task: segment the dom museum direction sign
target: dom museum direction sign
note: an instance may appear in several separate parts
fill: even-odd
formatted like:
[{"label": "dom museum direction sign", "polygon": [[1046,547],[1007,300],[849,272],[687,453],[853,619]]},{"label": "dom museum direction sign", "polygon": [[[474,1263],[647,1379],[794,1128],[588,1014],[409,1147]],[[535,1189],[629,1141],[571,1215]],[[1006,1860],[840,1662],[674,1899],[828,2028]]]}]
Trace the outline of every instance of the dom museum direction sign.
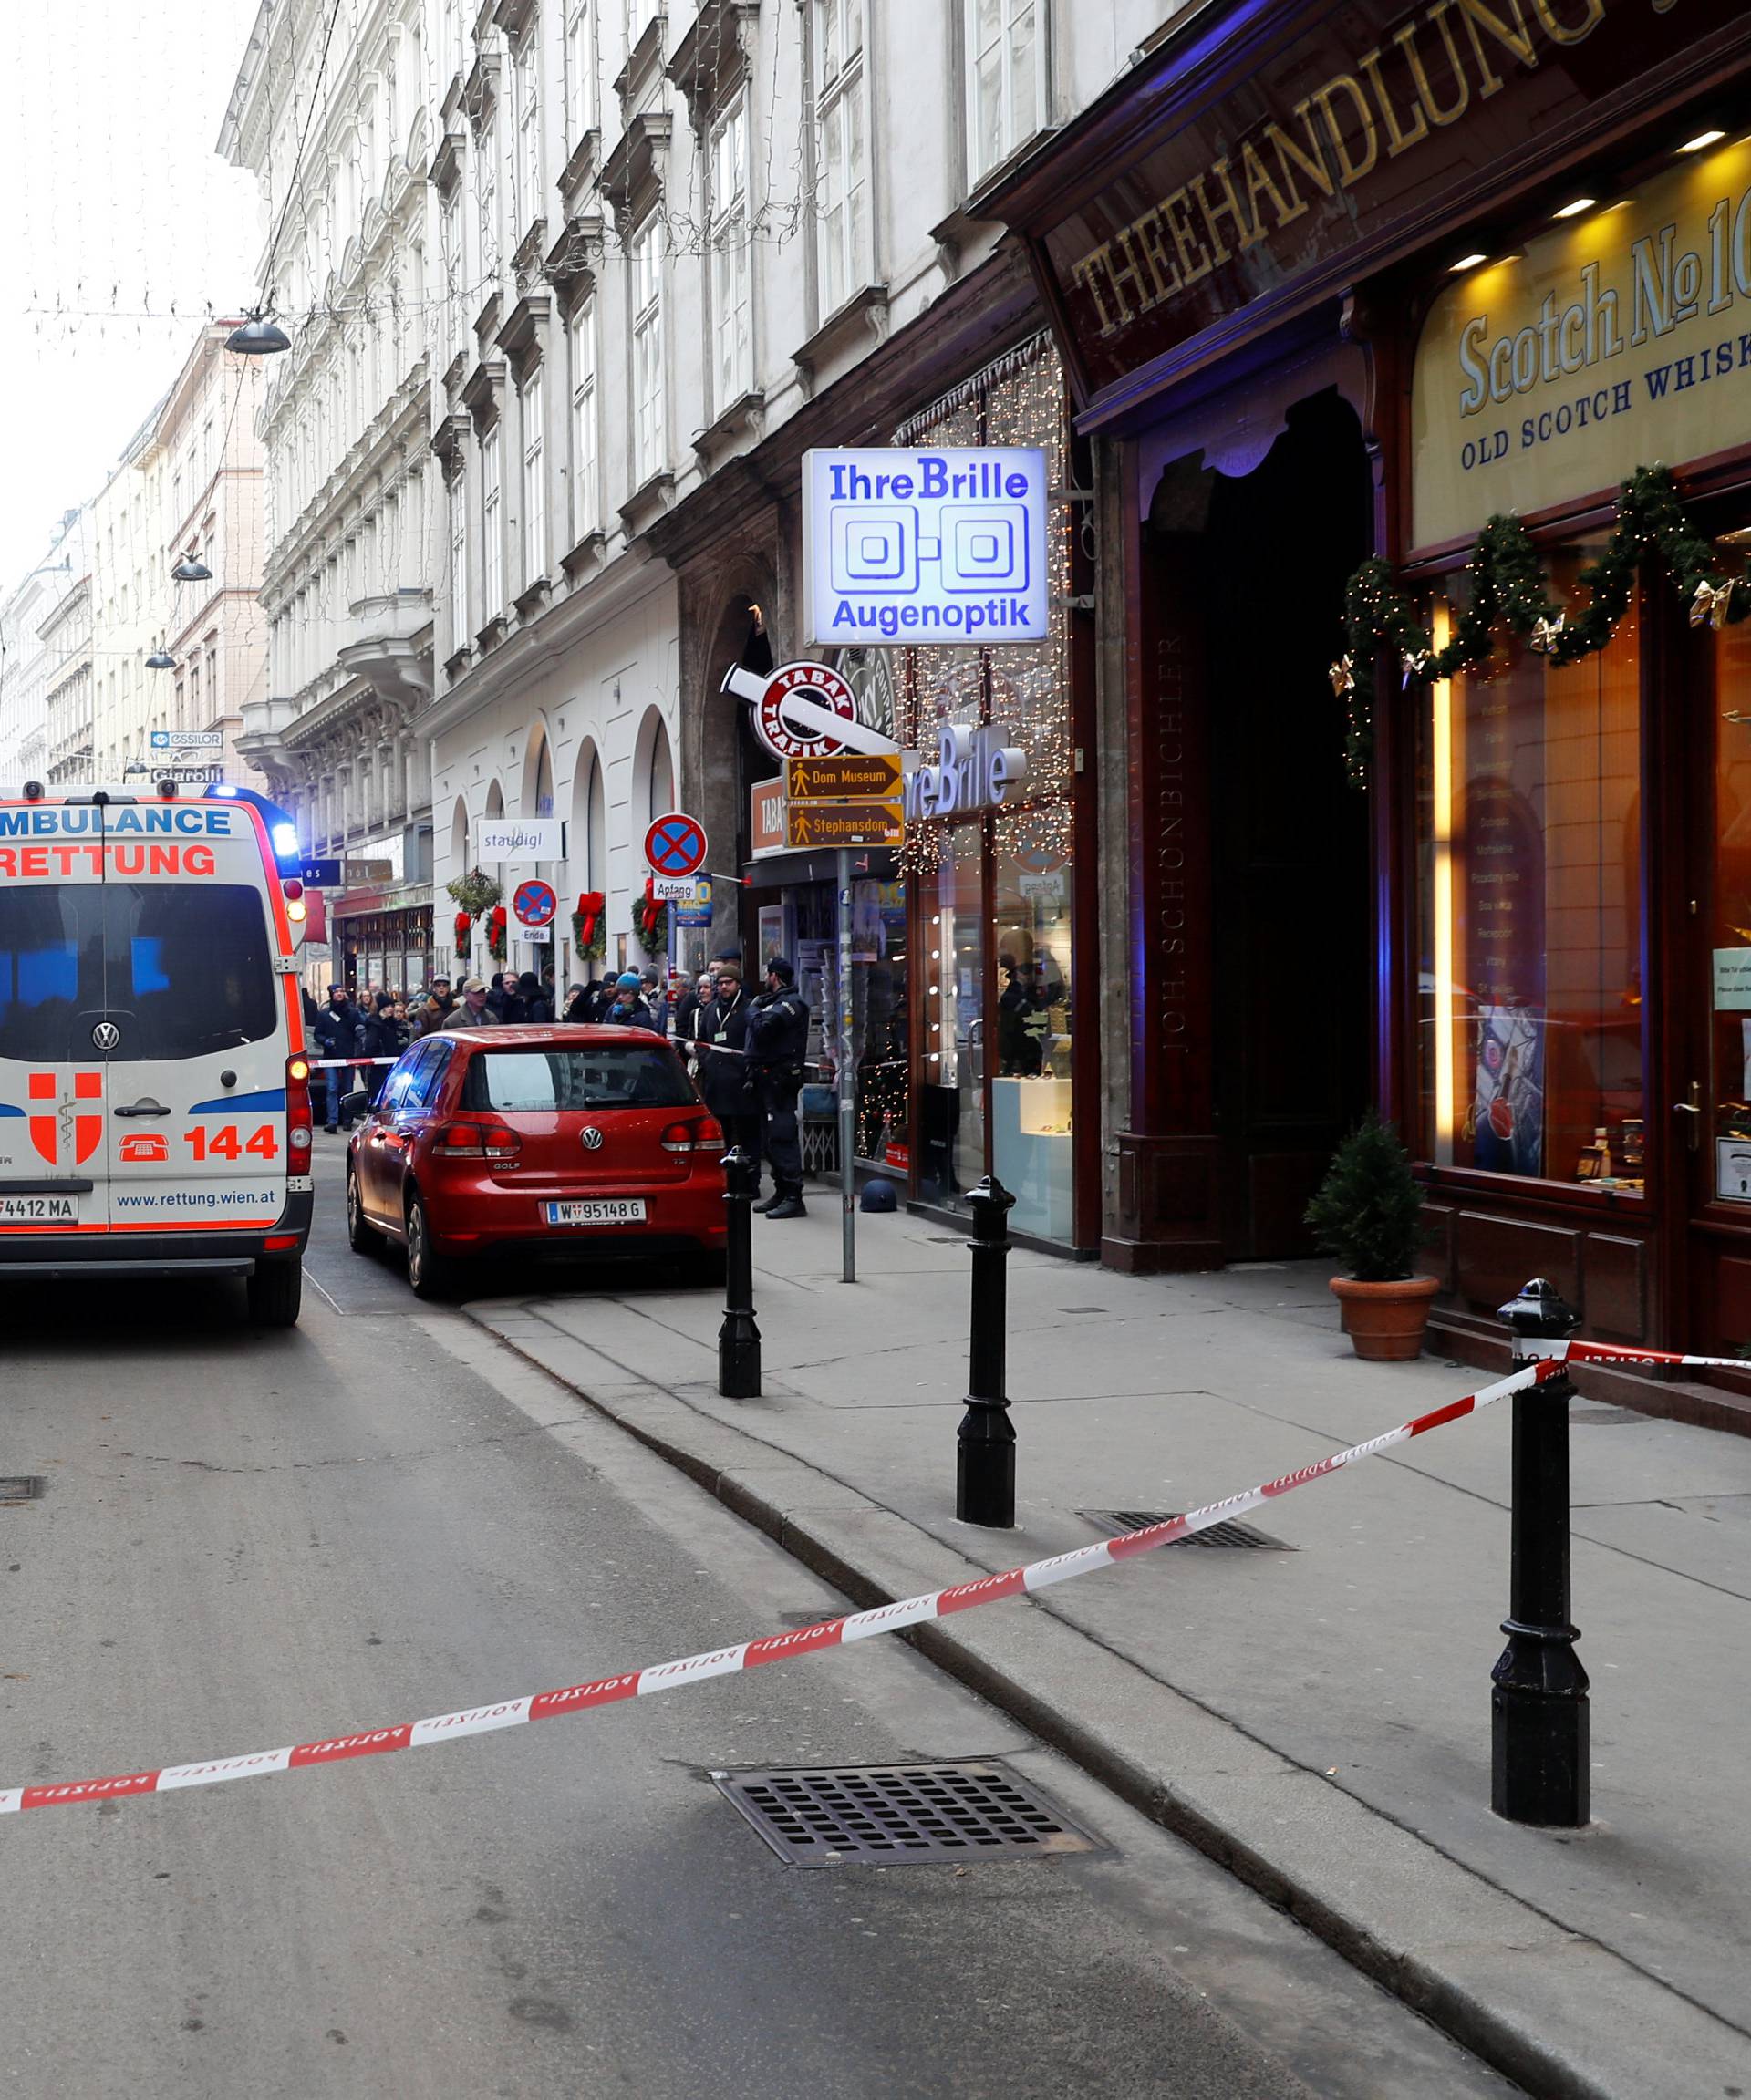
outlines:
[{"label": "dom museum direction sign", "polygon": [[811,450],[805,456],[803,476],[804,626],[806,641],[821,647],[903,647],[926,643],[989,647],[1046,639],[1050,619],[1046,554],[1047,480],[1046,453],[1034,448],[932,449]]}]

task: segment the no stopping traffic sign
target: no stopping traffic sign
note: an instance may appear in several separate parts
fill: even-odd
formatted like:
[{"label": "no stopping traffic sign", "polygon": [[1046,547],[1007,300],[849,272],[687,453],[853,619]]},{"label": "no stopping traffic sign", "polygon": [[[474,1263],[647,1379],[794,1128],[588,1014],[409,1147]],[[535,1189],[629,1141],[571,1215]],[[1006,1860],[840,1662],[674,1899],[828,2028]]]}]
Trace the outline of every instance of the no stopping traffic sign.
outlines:
[{"label": "no stopping traffic sign", "polygon": [[704,866],[707,852],[707,837],[703,826],[695,819],[681,812],[669,812],[654,820],[645,835],[644,849],[646,863],[656,876],[677,878],[694,875]]},{"label": "no stopping traffic sign", "polygon": [[556,894],[551,885],[540,880],[531,880],[521,884],[513,895],[513,905],[514,916],[521,925],[533,927],[544,927],[551,924],[556,913]]}]

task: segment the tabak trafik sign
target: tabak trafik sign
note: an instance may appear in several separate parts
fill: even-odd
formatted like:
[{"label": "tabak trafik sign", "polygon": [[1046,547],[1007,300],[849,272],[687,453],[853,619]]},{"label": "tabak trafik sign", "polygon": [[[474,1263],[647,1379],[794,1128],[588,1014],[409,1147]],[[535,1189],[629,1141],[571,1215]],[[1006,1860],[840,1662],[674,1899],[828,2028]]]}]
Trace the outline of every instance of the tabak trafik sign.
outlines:
[{"label": "tabak trafik sign", "polygon": [[1094,395],[1257,301],[1259,321],[1286,307],[1334,258],[1390,250],[1396,229],[1440,197],[1475,203],[1505,171],[1533,166],[1547,140],[1632,82],[1645,82],[1716,31],[1746,30],[1745,0],[1435,0],[1409,8],[1389,0],[1290,5],[1229,7],[1213,26],[1199,14],[1170,45],[1178,70],[1152,78],[1148,127],[1121,171],[1063,213],[1063,175],[1020,178],[1010,218],[1041,241],[1084,379]]},{"label": "tabak trafik sign", "polygon": [[1638,465],[1660,460],[1677,466],[1740,440],[1751,428],[1751,144],[1739,142],[1685,158],[1630,197],[1530,242],[1522,256],[1459,279],[1433,305],[1419,342],[1413,388],[1413,540],[1419,549],[1473,535],[1492,512],[1534,511],[1610,488]]}]

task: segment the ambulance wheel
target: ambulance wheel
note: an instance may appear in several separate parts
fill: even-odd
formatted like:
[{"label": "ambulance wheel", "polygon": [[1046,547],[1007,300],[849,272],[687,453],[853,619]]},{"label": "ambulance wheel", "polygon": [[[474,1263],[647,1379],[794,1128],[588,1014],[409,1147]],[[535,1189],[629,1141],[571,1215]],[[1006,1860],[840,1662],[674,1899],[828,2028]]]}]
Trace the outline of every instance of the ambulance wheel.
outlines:
[{"label": "ambulance wheel", "polygon": [[354,1253],[364,1255],[373,1253],[378,1243],[377,1235],[366,1221],[362,1207],[362,1195],[357,1173],[349,1165],[347,1175],[346,1196],[347,1234],[349,1247]]},{"label": "ambulance wheel", "polygon": [[301,1304],[302,1267],[299,1259],[260,1261],[246,1282],[248,1311],[251,1325],[264,1329],[290,1328],[297,1323]]},{"label": "ambulance wheel", "polygon": [[430,1222],[421,1199],[416,1193],[409,1198],[406,1217],[406,1247],[409,1281],[416,1296],[428,1300],[442,1298],[447,1293],[451,1278],[451,1265],[433,1250]]}]

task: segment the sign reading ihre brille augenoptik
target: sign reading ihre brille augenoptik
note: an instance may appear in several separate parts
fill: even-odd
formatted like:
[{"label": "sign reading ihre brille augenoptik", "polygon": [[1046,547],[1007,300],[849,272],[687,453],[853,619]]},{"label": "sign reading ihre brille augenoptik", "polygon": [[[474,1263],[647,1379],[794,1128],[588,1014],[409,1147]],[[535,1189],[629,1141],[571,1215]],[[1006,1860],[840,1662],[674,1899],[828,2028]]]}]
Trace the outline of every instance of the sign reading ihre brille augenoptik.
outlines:
[{"label": "sign reading ihre brille augenoptik", "polygon": [[927,643],[989,647],[1045,639],[1050,631],[1047,460],[1041,449],[813,450],[804,456],[804,640],[817,647],[897,647]]}]

